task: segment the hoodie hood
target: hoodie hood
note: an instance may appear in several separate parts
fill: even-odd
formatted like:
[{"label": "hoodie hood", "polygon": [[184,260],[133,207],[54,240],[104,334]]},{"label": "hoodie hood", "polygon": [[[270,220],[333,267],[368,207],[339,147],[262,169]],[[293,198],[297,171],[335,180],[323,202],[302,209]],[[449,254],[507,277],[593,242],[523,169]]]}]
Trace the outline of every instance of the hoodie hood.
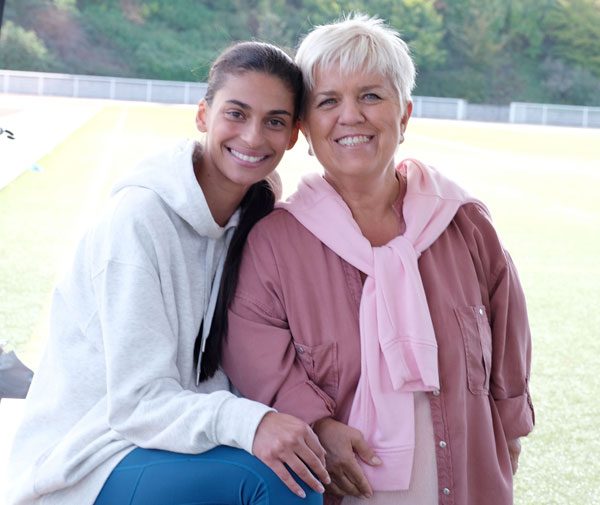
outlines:
[{"label": "hoodie hood", "polygon": [[140,187],[154,191],[170,208],[193,228],[200,235],[215,239],[220,238],[229,227],[236,226],[239,220],[239,209],[235,212],[224,227],[219,226],[215,221],[211,213],[202,190],[195,176],[192,159],[195,149],[201,149],[202,145],[194,140],[186,139],[178,142],[173,146],[165,151],[151,156],[142,161],[132,173],[121,180],[112,188],[111,196],[127,188]]}]

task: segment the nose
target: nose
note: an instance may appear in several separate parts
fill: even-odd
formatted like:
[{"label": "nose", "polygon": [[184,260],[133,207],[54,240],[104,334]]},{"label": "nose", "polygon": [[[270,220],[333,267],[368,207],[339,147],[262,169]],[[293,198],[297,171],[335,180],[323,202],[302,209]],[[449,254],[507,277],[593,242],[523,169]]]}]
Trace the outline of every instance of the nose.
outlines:
[{"label": "nose", "polygon": [[245,125],[241,134],[242,140],[246,143],[249,148],[254,148],[259,146],[262,142],[263,137],[262,128],[262,124],[258,121],[248,121]]},{"label": "nose", "polygon": [[360,104],[353,100],[344,100],[341,105],[340,111],[339,122],[342,124],[356,124],[364,121],[364,116]]}]

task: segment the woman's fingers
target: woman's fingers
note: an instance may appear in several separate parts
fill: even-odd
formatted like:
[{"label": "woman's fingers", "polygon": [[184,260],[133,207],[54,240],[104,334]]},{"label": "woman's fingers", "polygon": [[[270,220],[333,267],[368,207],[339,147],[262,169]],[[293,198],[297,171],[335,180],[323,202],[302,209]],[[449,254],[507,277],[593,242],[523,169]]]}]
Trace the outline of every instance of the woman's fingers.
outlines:
[{"label": "woman's fingers", "polygon": [[326,486],[326,491],[330,494],[341,496],[345,496],[347,493],[344,492],[341,488],[337,486],[334,480],[330,483],[330,484]]},{"label": "woman's fingers", "polygon": [[305,437],[305,441],[310,454],[311,455],[317,458],[321,466],[318,472],[316,463],[310,463],[305,460],[310,467],[324,483],[329,483],[329,476],[326,469],[326,461],[325,457],[326,453],[317,436],[309,426]]},{"label": "woman's fingers", "polygon": [[378,456],[375,453],[361,434],[357,436],[352,440],[353,451],[367,464],[374,466],[379,466],[382,462]]},{"label": "woman's fingers", "polygon": [[518,461],[521,450],[520,440],[518,439],[511,440],[507,442],[509,451],[511,466],[513,475],[516,474],[518,467]]},{"label": "woman's fingers", "polygon": [[285,464],[296,473],[309,487],[318,492],[323,493],[325,489],[318,479],[326,483],[331,481],[325,468],[324,457],[325,452],[312,430],[307,424],[292,416],[269,411],[264,417],[256,430],[253,446],[253,453],[276,473],[281,480],[296,494],[303,496],[304,492],[288,471]]},{"label": "woman's fingers", "polygon": [[273,461],[270,465],[268,461],[263,461],[281,480],[293,493],[305,499],[306,494],[299,484],[296,481],[281,461]]},{"label": "woman's fingers", "polygon": [[348,461],[343,467],[343,471],[344,481],[349,483],[346,488],[353,491],[348,493],[358,497],[372,497],[372,489],[362,469],[355,458],[353,461]]},{"label": "woman's fingers", "polygon": [[366,459],[372,464],[377,464],[376,456],[365,440],[360,431],[330,418],[324,418],[314,423],[314,429],[327,452],[326,458],[327,468],[337,489],[346,494],[359,497],[364,496],[368,497],[372,496],[372,489],[365,475],[356,458],[357,453],[362,459]]},{"label": "woman's fingers", "polygon": [[328,463],[328,467],[329,473],[333,482],[343,495],[351,495],[357,497],[372,497],[372,490],[364,474],[362,469],[353,455],[352,458],[347,460],[340,460]]},{"label": "woman's fingers", "polygon": [[322,493],[326,490],[321,483],[311,472],[304,461],[300,459],[297,455],[293,454],[286,457],[282,458],[288,467],[295,472],[296,475],[301,479],[310,487],[317,492]]},{"label": "woman's fingers", "polygon": [[305,472],[303,470],[300,474],[296,466],[296,459],[304,469],[308,475],[317,479],[326,484],[330,482],[330,477],[325,467],[325,463],[306,445],[297,447],[293,454],[286,459],[289,459],[284,462],[297,473],[300,478],[310,485],[311,488],[315,489],[304,476]]},{"label": "woman's fingers", "polygon": [[350,478],[345,473],[339,473],[334,478],[335,483],[340,491],[340,494],[353,496],[358,498],[362,498],[367,496],[364,492],[363,493]]}]

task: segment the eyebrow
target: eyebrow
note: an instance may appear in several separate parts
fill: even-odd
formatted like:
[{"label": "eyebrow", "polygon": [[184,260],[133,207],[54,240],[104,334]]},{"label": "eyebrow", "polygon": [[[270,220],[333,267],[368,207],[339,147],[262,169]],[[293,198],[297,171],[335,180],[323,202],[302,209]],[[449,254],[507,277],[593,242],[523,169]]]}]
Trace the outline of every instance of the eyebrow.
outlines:
[{"label": "eyebrow", "polygon": [[[236,105],[245,110],[251,110],[252,108],[251,106],[245,103],[238,100],[232,99],[225,101],[229,103]],[[292,114],[288,111],[284,109],[276,109],[268,112],[268,115],[286,115],[291,117]]]},{"label": "eyebrow", "polygon": [[[378,84],[374,84],[370,85],[362,86],[358,88],[359,92],[363,92],[368,91],[379,88],[383,88],[385,86]],[[329,96],[334,95],[338,93],[336,90],[328,90],[324,91],[320,91],[315,94],[315,96],[326,95],[324,96]]]}]

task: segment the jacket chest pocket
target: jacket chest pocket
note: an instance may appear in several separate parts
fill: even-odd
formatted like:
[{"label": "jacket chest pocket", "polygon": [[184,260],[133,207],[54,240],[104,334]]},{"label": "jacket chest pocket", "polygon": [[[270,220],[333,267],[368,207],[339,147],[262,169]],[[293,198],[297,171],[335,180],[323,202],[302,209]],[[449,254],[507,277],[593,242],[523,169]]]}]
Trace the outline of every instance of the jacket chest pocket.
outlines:
[{"label": "jacket chest pocket", "polygon": [[467,379],[469,391],[477,395],[489,395],[489,390],[492,356],[492,340],[491,331],[484,305],[473,306],[461,307],[454,309],[462,335],[465,352]]},{"label": "jacket chest pocket", "polygon": [[331,398],[335,400],[337,396],[339,377],[338,371],[337,342],[315,345],[307,345],[296,341],[294,344],[296,351],[297,357],[305,369],[310,380],[316,384],[321,389]]}]

